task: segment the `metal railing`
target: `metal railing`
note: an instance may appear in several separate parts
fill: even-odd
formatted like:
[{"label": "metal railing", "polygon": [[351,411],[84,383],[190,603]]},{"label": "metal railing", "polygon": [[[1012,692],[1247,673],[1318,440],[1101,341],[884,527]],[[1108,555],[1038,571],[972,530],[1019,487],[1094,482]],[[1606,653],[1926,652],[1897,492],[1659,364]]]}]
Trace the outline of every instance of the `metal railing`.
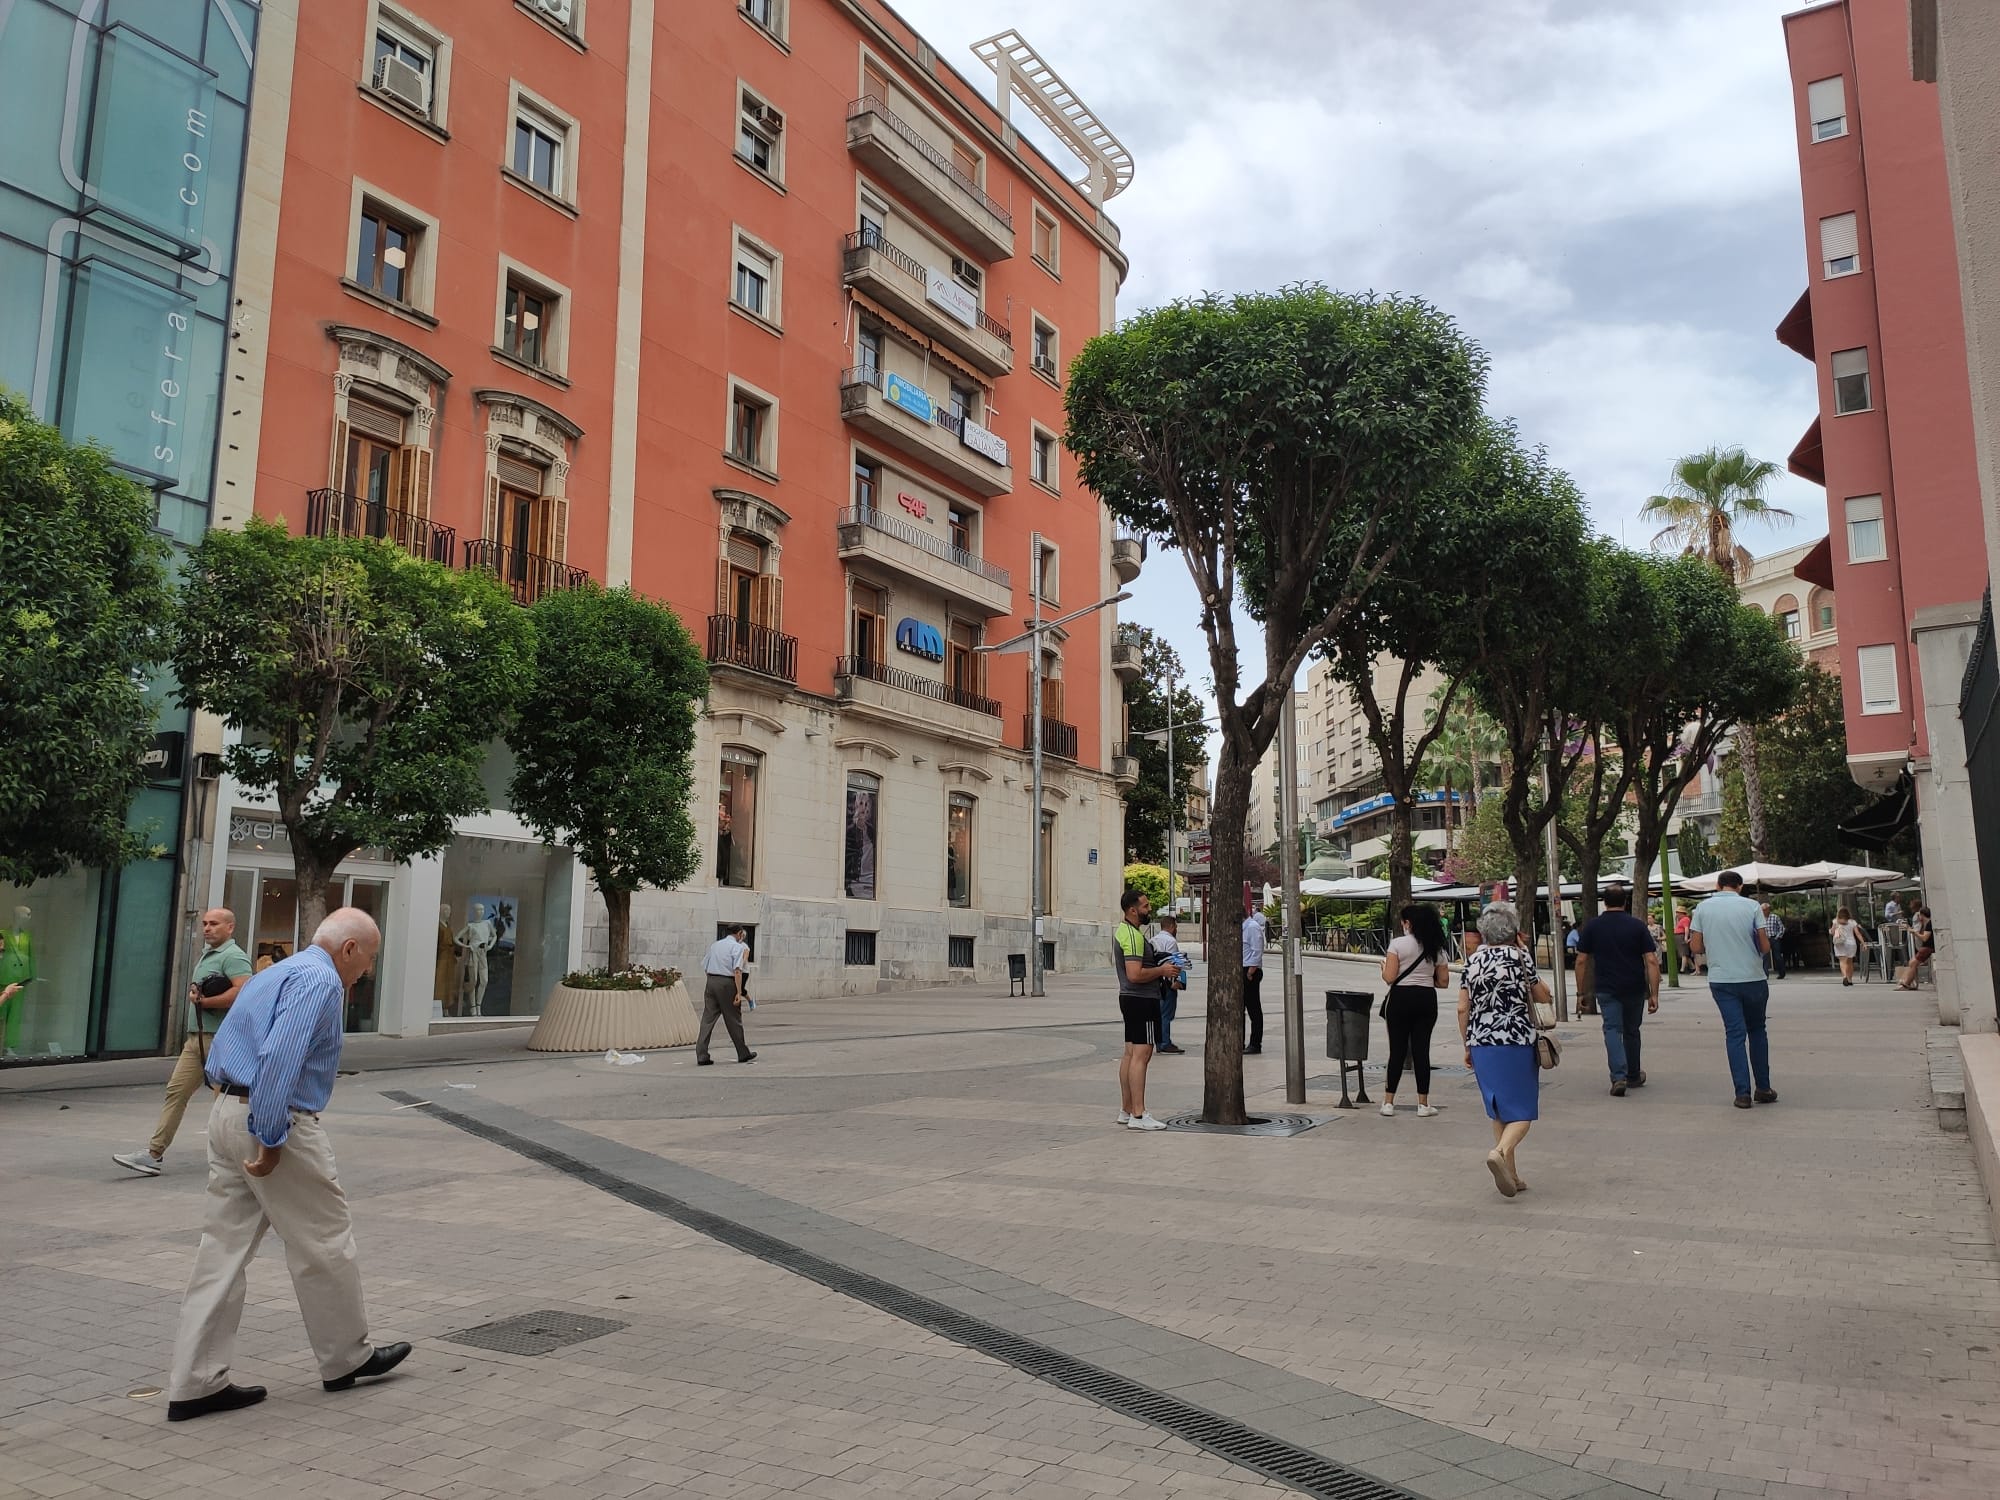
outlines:
[{"label": "metal railing", "polygon": [[943,682],[926,678],[894,668],[871,658],[844,656],[836,660],[836,677],[858,677],[996,718],[1001,715],[1001,706],[997,701]]},{"label": "metal railing", "polygon": [[[843,395],[850,390],[867,387],[883,393],[885,373],[880,366],[852,366],[842,371],[840,385]],[[932,424],[952,435],[962,445],[964,441],[964,418],[951,412],[948,408],[936,404],[936,398],[932,397]],[[915,422],[923,419],[898,403],[887,402],[894,409],[900,411]],[[844,401],[843,411],[851,409]]]},{"label": "metal railing", "polygon": [[[1076,726],[1045,715],[1042,720],[1042,748],[1045,755],[1072,761],[1078,758],[1079,732]],[[1023,715],[1023,750],[1033,750],[1033,715]]]},{"label": "metal railing", "polygon": [[[841,510],[839,524],[843,531],[850,527],[868,527],[905,542],[937,558],[968,570],[1003,587],[1012,587],[1009,572],[923,529],[889,515],[875,507],[852,507]],[[844,535],[840,545],[850,545]]]},{"label": "metal railing", "polygon": [[467,570],[483,570],[496,576],[510,591],[518,604],[529,605],[547,593],[579,587],[589,579],[587,570],[491,539],[469,539],[464,544],[463,566]]},{"label": "metal railing", "polygon": [[987,194],[981,186],[969,177],[937,147],[927,140],[905,121],[888,109],[881,97],[869,95],[851,102],[846,116],[851,121],[865,114],[874,113],[902,140],[950,179],[1011,232],[1013,227],[1012,213]]},{"label": "metal railing", "polygon": [[[850,275],[861,267],[870,253],[877,254],[927,292],[930,269],[911,255],[888,242],[885,237],[873,230],[860,230],[845,235],[843,242],[843,272]],[[977,325],[983,330],[1012,349],[1011,328],[991,317],[982,307],[976,310]]]},{"label": "metal railing", "polygon": [[387,541],[418,557],[450,566],[455,544],[455,528],[438,524],[418,515],[332,489],[319,489],[308,492],[307,533],[319,537],[370,537]]},{"label": "metal railing", "polygon": [[767,627],[750,624],[730,615],[711,615],[708,619],[708,658],[710,662],[735,666],[790,682],[797,682],[797,638]]}]

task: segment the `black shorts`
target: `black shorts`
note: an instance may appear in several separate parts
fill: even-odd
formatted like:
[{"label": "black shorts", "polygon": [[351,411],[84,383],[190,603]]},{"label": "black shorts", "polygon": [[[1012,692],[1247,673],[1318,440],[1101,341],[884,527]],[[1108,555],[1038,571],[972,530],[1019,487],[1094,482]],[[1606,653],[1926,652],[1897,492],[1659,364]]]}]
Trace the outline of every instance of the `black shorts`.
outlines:
[{"label": "black shorts", "polygon": [[1157,1046],[1161,1009],[1159,996],[1146,996],[1121,993],[1118,998],[1124,1022],[1125,1040],[1127,1044]]}]

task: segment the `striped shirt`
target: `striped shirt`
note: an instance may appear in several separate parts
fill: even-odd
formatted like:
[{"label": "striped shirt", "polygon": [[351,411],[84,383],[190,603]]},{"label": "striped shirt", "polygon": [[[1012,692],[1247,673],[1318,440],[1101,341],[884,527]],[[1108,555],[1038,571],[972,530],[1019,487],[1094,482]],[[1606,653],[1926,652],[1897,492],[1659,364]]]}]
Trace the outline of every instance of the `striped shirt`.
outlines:
[{"label": "striped shirt", "polygon": [[311,946],[256,975],[246,984],[214,1036],[208,1052],[207,1075],[214,1085],[249,1089],[249,1130],[262,1144],[276,1148],[288,1139],[292,1112],[319,1113],[330,1100],[343,1043],[342,1018],[345,987],[331,957],[322,947]]}]

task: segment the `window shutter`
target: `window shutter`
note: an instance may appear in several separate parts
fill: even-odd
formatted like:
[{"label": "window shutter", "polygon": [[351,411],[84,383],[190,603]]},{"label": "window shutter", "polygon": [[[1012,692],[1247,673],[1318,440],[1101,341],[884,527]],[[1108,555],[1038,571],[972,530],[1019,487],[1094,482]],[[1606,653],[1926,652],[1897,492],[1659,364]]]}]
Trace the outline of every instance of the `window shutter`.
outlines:
[{"label": "window shutter", "polygon": [[1883,514],[1881,495],[1850,497],[1845,500],[1846,517],[1849,522],[1874,520],[1879,521]]},{"label": "window shutter", "polygon": [[1808,109],[1812,124],[1845,118],[1844,77],[1836,77],[1815,81],[1808,85]]},{"label": "window shutter", "polygon": [[502,483],[538,496],[545,492],[546,474],[542,468],[501,453],[497,461],[498,475]]},{"label": "window shutter", "polygon": [[408,508],[413,515],[427,520],[431,514],[433,455],[430,447],[420,446],[410,450],[407,466],[413,475],[411,482],[411,503]]},{"label": "window shutter", "polygon": [[566,495],[545,496],[548,537],[544,555],[558,563],[566,563],[567,527],[569,501]]},{"label": "window shutter", "polygon": [[404,437],[403,419],[397,414],[363,401],[350,400],[348,420],[353,429],[392,444],[401,445]]},{"label": "window shutter", "polygon": [[1856,215],[1852,212],[1820,219],[1822,259],[1830,269],[1835,262],[1858,255],[1858,235]]},{"label": "window shutter", "polygon": [[337,491],[345,493],[350,479],[346,472],[347,451],[350,429],[349,424],[343,420],[337,420],[334,427],[334,439],[329,472],[331,485]]},{"label": "window shutter", "polygon": [[730,558],[726,555],[719,559],[716,604],[715,612],[719,615],[728,616],[734,614],[734,603],[732,595],[733,571]]},{"label": "window shutter", "polygon": [[761,572],[763,565],[762,548],[754,541],[739,535],[732,535],[728,542],[727,561],[737,567],[752,572]]},{"label": "window shutter", "polygon": [[500,482],[497,476],[489,476],[487,482],[482,531],[482,536],[489,541],[499,541],[503,539]]},{"label": "window shutter", "polygon": [[1849,376],[1864,375],[1868,373],[1867,352],[1865,348],[1834,352],[1831,359],[1832,372],[1836,379]]},{"label": "window shutter", "polygon": [[781,630],[783,581],[777,574],[761,574],[752,581],[751,600],[752,623],[774,631]]},{"label": "window shutter", "polygon": [[1859,648],[1857,654],[1863,714],[1896,712],[1900,707],[1894,647],[1890,645],[1873,645]]},{"label": "window shutter", "polygon": [[1064,705],[1063,678],[1049,677],[1043,683],[1043,714],[1045,718],[1062,720],[1064,716]]}]

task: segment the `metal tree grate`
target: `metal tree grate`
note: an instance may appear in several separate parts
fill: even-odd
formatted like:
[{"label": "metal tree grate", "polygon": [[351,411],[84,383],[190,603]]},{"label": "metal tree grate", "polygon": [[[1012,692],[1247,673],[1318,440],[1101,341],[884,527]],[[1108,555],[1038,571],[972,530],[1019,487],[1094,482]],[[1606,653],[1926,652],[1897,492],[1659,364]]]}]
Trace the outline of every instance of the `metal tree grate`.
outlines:
[{"label": "metal tree grate", "polygon": [[1164,1121],[1170,1130],[1243,1137],[1289,1137],[1299,1135],[1323,1122],[1313,1117],[1295,1115],[1253,1116],[1248,1123],[1241,1125],[1212,1125],[1203,1122],[1199,1115],[1190,1114],[1170,1117]]},{"label": "metal tree grate", "polygon": [[[1282,1440],[875,1277],[828,1260],[790,1242],[708,1211],[456,1110],[436,1106],[428,1115],[716,1240],[1024,1371],[1032,1376],[1168,1432],[1234,1463],[1324,1500],[1417,1500],[1412,1492],[1342,1465],[1306,1448]],[[385,1097],[406,1103],[415,1096],[385,1090]]]},{"label": "metal tree grate", "polygon": [[588,1341],[628,1327],[626,1322],[579,1315],[559,1310],[540,1310],[444,1335],[446,1341],[494,1351],[533,1357],[543,1355],[562,1347]]}]

